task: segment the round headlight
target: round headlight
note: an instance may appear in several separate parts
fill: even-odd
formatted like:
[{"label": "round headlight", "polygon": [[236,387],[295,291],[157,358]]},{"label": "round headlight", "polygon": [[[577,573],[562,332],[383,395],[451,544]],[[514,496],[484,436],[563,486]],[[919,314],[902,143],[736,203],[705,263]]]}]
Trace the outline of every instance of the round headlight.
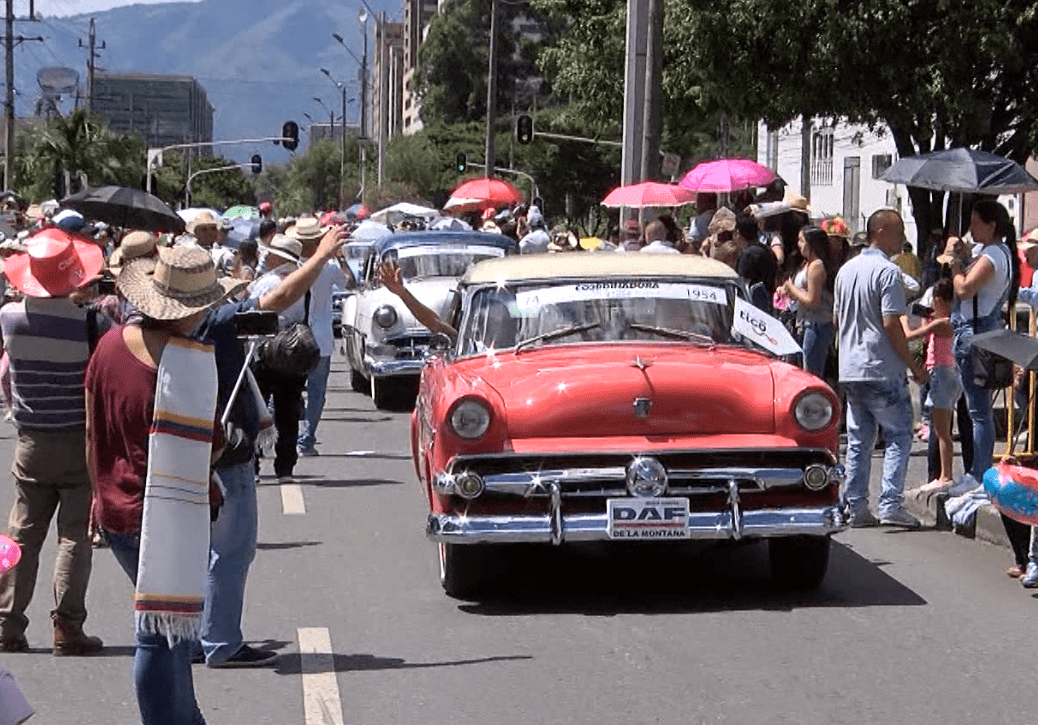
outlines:
[{"label": "round headlight", "polygon": [[626,472],[626,482],[628,491],[632,496],[644,498],[655,498],[663,496],[667,492],[668,482],[668,475],[664,466],[655,458],[638,456],[628,466]]},{"label": "round headlight", "polygon": [[484,403],[471,399],[467,399],[456,405],[450,415],[449,419],[452,430],[459,436],[466,439],[475,439],[484,435],[490,426],[491,418],[490,412]]},{"label": "round headlight", "polygon": [[373,321],[383,328],[389,328],[396,324],[398,317],[394,308],[389,305],[384,305],[376,309],[373,315]]},{"label": "round headlight", "polygon": [[819,392],[810,392],[801,396],[797,401],[794,408],[794,415],[797,422],[804,429],[812,432],[821,430],[832,422],[834,410],[828,397]]},{"label": "round headlight", "polygon": [[826,487],[829,483],[829,471],[825,466],[818,464],[810,464],[805,468],[803,480],[806,487],[813,491],[817,491]]}]

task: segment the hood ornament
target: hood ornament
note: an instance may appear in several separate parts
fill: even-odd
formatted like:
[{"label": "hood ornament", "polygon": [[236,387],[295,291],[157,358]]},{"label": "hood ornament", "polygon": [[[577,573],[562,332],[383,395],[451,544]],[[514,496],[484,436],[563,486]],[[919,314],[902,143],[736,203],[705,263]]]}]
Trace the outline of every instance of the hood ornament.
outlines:
[{"label": "hood ornament", "polygon": [[647,398],[636,398],[633,403],[634,412],[637,417],[643,419],[648,417],[653,403],[651,399]]},{"label": "hood ornament", "polygon": [[640,357],[636,356],[630,366],[637,368],[643,372],[649,368],[653,363],[651,360],[647,361],[641,359]]}]

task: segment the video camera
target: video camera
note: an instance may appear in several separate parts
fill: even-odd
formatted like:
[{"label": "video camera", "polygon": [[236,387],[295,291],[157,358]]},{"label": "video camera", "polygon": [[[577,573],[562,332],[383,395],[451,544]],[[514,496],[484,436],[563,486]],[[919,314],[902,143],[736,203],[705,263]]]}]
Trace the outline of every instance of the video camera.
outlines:
[{"label": "video camera", "polygon": [[279,318],[277,313],[273,311],[252,310],[236,313],[234,318],[237,337],[244,339],[267,338],[276,336],[279,330]]}]

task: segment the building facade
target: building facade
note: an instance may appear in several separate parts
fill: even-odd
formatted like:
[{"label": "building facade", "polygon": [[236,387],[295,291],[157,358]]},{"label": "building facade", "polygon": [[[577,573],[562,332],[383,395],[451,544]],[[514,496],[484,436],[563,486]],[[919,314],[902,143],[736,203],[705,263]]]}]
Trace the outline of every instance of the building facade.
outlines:
[{"label": "building facade", "polygon": [[421,130],[422,126],[419,114],[420,105],[418,101],[414,84],[414,78],[418,63],[418,52],[421,44],[425,39],[429,24],[439,9],[438,0],[404,0],[404,37],[402,113],[402,133],[411,134]]},{"label": "building facade", "polygon": [[372,125],[371,136],[374,141],[378,141],[380,129],[386,139],[403,132],[405,41],[406,27],[405,23],[385,22],[376,25],[376,52],[372,88]]},{"label": "building facade", "polygon": [[212,142],[214,108],[201,84],[193,77],[155,74],[98,72],[95,77],[93,95],[93,111],[105,118],[112,131],[140,136],[149,149],[185,143]]}]

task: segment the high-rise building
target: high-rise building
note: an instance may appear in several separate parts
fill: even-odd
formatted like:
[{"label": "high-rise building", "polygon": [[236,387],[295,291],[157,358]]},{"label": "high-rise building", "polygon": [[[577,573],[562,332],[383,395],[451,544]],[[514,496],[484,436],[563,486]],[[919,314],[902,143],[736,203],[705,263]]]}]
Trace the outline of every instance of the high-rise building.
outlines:
[{"label": "high-rise building", "polygon": [[104,117],[113,131],[140,136],[149,149],[185,143],[212,142],[214,107],[209,101],[205,90],[194,77],[156,74],[98,72],[95,77],[93,96],[93,112]]},{"label": "high-rise building", "polygon": [[437,0],[404,0],[404,40],[402,112],[403,133],[410,134],[419,131],[422,127],[419,115],[419,105],[414,86],[414,77],[418,62],[418,50],[426,35],[430,21],[438,11],[439,7]]},{"label": "high-rise building", "polygon": [[406,27],[404,23],[388,22],[378,24],[376,31],[374,74],[372,80],[373,87],[372,102],[372,127],[370,135],[374,141],[378,141],[380,128],[387,140],[393,136],[403,132],[404,76],[405,39]]}]

